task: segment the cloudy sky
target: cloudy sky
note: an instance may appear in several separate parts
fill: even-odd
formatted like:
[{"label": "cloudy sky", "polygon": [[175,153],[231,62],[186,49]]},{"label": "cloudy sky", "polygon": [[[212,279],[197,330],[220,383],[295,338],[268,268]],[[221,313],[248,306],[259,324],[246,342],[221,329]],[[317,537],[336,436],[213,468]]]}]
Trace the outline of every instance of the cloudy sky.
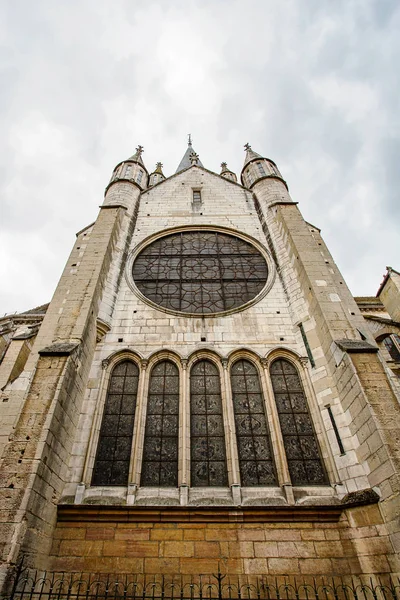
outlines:
[{"label": "cloudy sky", "polygon": [[239,175],[244,157],[243,144],[249,141],[255,151],[270,157],[278,164],[305,218],[320,229],[354,295],[375,295],[387,264],[400,270],[400,110],[400,3],[396,0],[82,0],[2,0],[0,7],[0,121],[2,150],[0,168],[0,314],[29,309],[50,300],[77,232],[95,219],[114,165],[130,155],[139,143],[145,147],[144,160],[149,170],[161,159],[166,176],[174,172],[186,148],[187,133],[192,133],[196,151],[207,168],[219,172],[223,160]]}]

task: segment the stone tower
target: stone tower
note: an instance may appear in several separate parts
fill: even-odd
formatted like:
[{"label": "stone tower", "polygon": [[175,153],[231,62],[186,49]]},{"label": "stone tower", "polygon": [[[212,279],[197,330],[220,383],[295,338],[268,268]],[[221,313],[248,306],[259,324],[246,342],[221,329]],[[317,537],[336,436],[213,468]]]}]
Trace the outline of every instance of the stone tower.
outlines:
[{"label": "stone tower", "polygon": [[400,344],[398,310],[400,296],[399,273],[390,268],[376,298],[353,298],[317,229],[304,220],[277,165],[248,146],[240,179],[222,162],[220,175],[205,168],[190,142],[175,174],[165,177],[161,163],[149,174],[142,159],[143,148],[114,168],[97,221],[80,231],[50,305],[1,321],[1,526],[2,576],[4,580],[23,555],[26,565],[55,571],[120,572],[184,574],[213,573],[221,561],[229,573],[260,575],[313,575],[394,573],[399,571],[400,410],[399,399]]}]

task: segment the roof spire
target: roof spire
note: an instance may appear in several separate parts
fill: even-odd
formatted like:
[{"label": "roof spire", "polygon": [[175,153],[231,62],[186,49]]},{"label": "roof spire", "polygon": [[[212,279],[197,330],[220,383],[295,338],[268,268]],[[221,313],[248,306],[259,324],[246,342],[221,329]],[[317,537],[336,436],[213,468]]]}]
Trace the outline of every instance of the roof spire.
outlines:
[{"label": "roof spire", "polygon": [[144,166],[143,160],[142,159],[142,155],[144,151],[144,147],[140,145],[138,145],[136,149],[136,151],[128,160],[136,161]]},{"label": "roof spire", "polygon": [[247,142],[244,146],[245,152],[246,150],[246,155],[244,163],[244,166],[252,160],[256,158],[262,158],[261,155],[260,155],[252,150],[251,145],[248,143]]},{"label": "roof spire", "polygon": [[192,146],[192,138],[191,134],[188,134],[188,146],[184,155],[176,171],[178,173],[194,165],[199,166],[204,168],[198,155]]},{"label": "roof spire", "polygon": [[232,181],[237,182],[237,179],[236,174],[229,169],[228,170],[227,164],[226,162],[222,162],[221,165],[221,171],[220,175],[223,177]]}]

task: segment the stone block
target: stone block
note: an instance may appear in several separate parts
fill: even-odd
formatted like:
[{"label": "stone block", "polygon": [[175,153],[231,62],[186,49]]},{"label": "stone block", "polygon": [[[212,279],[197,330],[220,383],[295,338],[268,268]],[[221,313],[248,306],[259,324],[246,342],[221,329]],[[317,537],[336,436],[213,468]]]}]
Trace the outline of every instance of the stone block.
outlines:
[{"label": "stone block", "polygon": [[163,548],[162,552],[164,557],[190,557],[194,556],[194,542],[174,541],[165,541],[163,544]]}]

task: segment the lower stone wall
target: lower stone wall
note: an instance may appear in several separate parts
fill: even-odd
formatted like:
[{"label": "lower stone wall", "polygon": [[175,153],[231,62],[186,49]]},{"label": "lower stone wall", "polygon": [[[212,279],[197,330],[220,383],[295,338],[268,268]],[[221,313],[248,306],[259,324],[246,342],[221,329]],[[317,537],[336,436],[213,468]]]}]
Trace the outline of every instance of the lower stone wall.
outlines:
[{"label": "lower stone wall", "polygon": [[221,520],[233,522],[217,522],[214,514],[208,521],[197,511],[184,520],[172,522],[157,522],[161,515],[150,514],[143,522],[133,521],[127,515],[125,522],[108,520],[99,508],[97,517],[90,520],[74,520],[70,514],[67,521],[58,520],[48,569],[59,571],[107,572],[182,575],[212,574],[220,571],[229,574],[266,575],[342,575],[393,572],[391,565],[392,549],[377,504],[344,511],[337,522],[322,522],[316,517],[315,521],[266,522],[237,522],[239,512],[233,510]]}]

